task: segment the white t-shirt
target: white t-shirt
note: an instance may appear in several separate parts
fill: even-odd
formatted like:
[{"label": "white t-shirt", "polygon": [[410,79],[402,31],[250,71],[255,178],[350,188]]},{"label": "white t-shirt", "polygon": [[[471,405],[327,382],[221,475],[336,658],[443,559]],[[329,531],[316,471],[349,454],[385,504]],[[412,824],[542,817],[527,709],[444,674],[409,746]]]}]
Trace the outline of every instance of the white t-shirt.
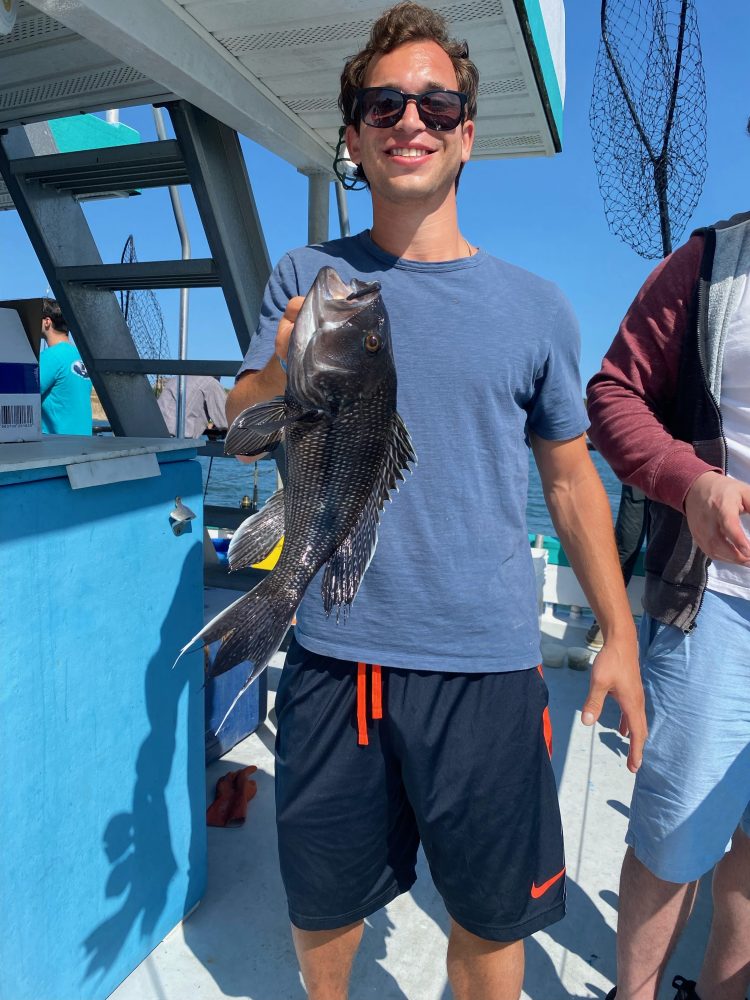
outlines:
[{"label": "white t-shirt", "polygon": [[[750,282],[746,276],[739,303],[728,326],[723,360],[720,409],[727,446],[727,476],[750,484]],[[727,595],[750,599],[750,568],[716,560],[708,568],[708,588]],[[750,539],[750,513],[740,518],[746,533]]]}]

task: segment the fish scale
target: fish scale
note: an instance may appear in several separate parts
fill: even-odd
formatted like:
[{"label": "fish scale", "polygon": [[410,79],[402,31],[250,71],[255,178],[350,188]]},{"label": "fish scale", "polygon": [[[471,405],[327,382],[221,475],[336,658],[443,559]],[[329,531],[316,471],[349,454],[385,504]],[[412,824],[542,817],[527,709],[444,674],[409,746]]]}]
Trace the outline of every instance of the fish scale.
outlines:
[{"label": "fish scale", "polygon": [[285,543],[277,568],[279,574],[294,573],[294,566],[310,571],[302,590],[353,527],[372,490],[372,483],[382,465],[386,442],[383,430],[389,413],[394,409],[383,392],[374,397],[359,400],[329,427],[317,427],[302,434],[299,443],[296,437],[300,432],[291,428],[287,446],[288,506],[285,521]]}]

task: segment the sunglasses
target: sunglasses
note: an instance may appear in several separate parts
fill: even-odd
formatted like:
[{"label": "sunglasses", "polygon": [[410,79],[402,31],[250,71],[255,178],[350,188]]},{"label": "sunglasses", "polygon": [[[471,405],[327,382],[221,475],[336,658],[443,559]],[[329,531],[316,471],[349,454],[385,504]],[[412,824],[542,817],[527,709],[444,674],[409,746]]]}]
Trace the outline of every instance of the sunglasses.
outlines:
[{"label": "sunglasses", "polygon": [[409,101],[414,100],[416,105],[419,118],[427,128],[436,131],[448,131],[454,129],[463,121],[467,95],[461,92],[446,90],[432,90],[422,94],[407,94],[388,87],[371,87],[357,90],[355,97],[355,111],[358,107],[361,120],[364,124],[376,128],[389,128],[395,126],[403,116]]}]

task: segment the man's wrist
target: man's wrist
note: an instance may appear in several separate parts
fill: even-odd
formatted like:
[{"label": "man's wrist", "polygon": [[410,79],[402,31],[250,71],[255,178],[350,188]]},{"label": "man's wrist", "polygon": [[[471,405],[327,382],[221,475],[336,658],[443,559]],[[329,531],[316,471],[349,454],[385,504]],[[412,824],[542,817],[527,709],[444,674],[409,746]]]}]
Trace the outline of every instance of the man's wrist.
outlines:
[{"label": "man's wrist", "polygon": [[602,628],[602,644],[607,646],[610,650],[617,647],[629,651],[637,650],[638,647],[637,634],[634,628],[631,633],[625,633],[622,631],[614,631],[607,632]]},{"label": "man's wrist", "polygon": [[637,630],[631,613],[629,612],[626,617],[618,616],[616,620],[611,621],[607,620],[597,620],[599,624],[604,641],[610,643],[619,643],[628,644],[637,643]]}]

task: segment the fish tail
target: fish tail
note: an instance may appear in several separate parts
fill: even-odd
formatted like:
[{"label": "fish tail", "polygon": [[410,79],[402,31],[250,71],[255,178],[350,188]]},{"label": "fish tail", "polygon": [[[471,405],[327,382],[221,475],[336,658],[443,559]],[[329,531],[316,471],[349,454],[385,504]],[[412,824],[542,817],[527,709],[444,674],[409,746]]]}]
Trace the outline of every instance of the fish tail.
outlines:
[{"label": "fish tail", "polygon": [[208,623],[187,645],[181,653],[198,643],[208,645],[218,640],[222,640],[221,646],[207,666],[207,679],[222,674],[240,662],[251,661],[252,670],[246,681],[246,686],[266,667],[270,659],[279,648],[292,621],[300,599],[289,597],[287,590],[282,589],[274,578],[274,573],[269,573],[255,588],[237,600]]}]

